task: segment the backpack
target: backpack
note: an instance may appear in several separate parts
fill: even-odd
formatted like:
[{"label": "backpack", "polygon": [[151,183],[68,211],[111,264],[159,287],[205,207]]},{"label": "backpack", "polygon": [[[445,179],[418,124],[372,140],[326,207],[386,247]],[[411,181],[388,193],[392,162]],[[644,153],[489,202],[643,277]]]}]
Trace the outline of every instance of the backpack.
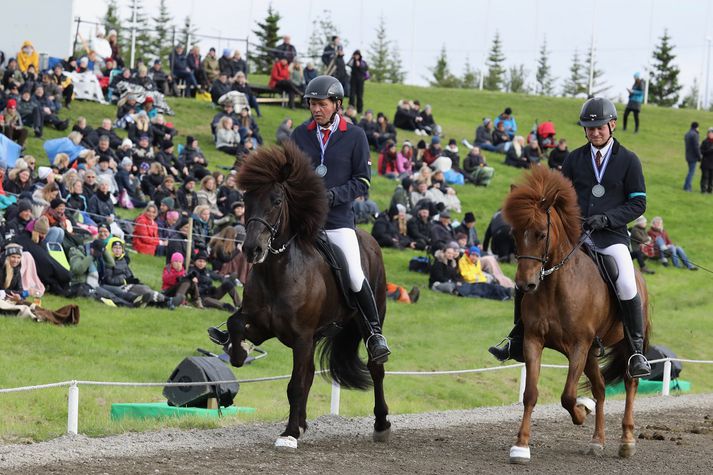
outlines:
[{"label": "backpack", "polygon": [[428,274],[431,268],[431,262],[429,256],[417,256],[412,258],[409,262],[408,269],[410,271]]}]

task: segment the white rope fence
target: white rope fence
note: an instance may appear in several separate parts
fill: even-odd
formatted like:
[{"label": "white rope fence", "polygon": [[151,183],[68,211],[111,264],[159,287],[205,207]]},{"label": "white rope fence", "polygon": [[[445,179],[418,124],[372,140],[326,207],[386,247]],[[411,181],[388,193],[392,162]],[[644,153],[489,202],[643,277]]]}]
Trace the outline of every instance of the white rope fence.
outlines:
[{"label": "white rope fence", "polygon": [[[39,390],[60,387],[68,387],[67,433],[76,435],[78,431],[79,397],[79,386],[158,387],[172,387],[209,386],[236,383],[240,384],[265,382],[290,379],[291,375],[276,376],[238,380],[175,383],[169,382],[123,382],[75,380],[12,388],[0,388],[0,394]],[[482,373],[520,368],[518,402],[522,403],[526,381],[526,368],[524,363],[476,369],[429,371],[386,371],[385,375],[398,376],[434,376]],[[673,361],[696,364],[713,364],[713,361],[676,358],[664,358],[655,360],[650,360],[650,364],[664,362],[664,367],[661,396],[670,396],[671,373]],[[333,382],[331,388],[330,414],[339,415],[341,386]],[[541,364],[541,368],[568,369],[568,365]],[[327,371],[318,371],[314,374],[319,374]]]}]

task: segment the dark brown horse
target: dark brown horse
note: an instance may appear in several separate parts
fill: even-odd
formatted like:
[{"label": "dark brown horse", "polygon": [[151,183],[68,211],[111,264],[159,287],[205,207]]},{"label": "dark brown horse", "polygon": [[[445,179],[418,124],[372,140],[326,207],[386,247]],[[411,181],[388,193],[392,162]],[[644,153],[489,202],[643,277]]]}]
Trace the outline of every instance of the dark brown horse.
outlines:
[{"label": "dark brown horse", "polygon": [[[328,366],[330,377],[345,388],[366,389],[373,383],[375,398],[374,441],[386,441],[390,432],[390,425],[383,387],[384,366],[369,362],[368,369],[358,354],[361,343],[361,336],[355,318],[357,312],[348,306],[325,259],[316,251],[314,243],[325,222],[327,211],[326,191],[322,179],[316,175],[307,157],[293,144],[287,143],[282,147],[265,147],[250,155],[239,170],[239,185],[245,192],[247,231],[243,249],[249,262],[254,265],[244,289],[244,300],[241,310],[228,319],[228,331],[232,340],[231,363],[239,368],[248,355],[238,342],[247,340],[257,345],[275,336],[293,351],[293,369],[287,392],[290,408],[287,426],[275,446],[297,448],[296,440],[307,427],[306,412],[307,402],[315,371],[314,355],[319,341],[321,366]],[[363,270],[374,292],[382,323],[386,307],[386,278],[381,251],[375,240],[367,233],[357,230]]]},{"label": "dark brown horse", "polygon": [[[601,452],[604,444],[604,412],[605,384],[625,379],[626,403],[622,426],[623,431],[619,452],[620,457],[630,457],[635,451],[633,406],[639,380],[628,378],[626,372],[629,348],[624,338],[623,327],[618,314],[618,303],[601,276],[593,260],[578,247],[581,236],[581,216],[572,183],[560,173],[539,166],[526,175],[523,184],[513,187],[504,204],[503,214],[511,226],[519,257],[515,279],[517,287],[524,291],[521,313],[525,334],[523,347],[527,374],[524,398],[524,413],[516,444],[510,450],[510,462],[525,463],[530,459],[529,443],[532,412],[538,397],[537,387],[543,348],[551,348],[564,354],[569,359],[569,371],[560,402],[570,414],[574,424],[582,425],[590,408],[591,400],[577,397],[578,384],[583,372],[587,377],[596,405],[595,429],[590,448],[591,453]],[[646,331],[645,346],[648,341],[649,328],[648,299],[645,283],[637,269],[636,279],[643,306]],[[608,350],[601,369],[598,357],[600,351],[597,336]]]}]

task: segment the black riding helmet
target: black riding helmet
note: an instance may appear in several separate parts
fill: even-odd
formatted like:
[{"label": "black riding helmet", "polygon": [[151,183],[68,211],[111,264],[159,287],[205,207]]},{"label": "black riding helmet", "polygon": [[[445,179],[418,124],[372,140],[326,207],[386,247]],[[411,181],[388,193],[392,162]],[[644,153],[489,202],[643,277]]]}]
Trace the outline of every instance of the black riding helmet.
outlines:
[{"label": "black riding helmet", "polygon": [[310,81],[306,87],[304,95],[304,100],[315,99],[326,99],[328,98],[337,101],[341,101],[344,96],[344,89],[340,82],[334,77],[326,75],[320,75]]},{"label": "black riding helmet", "polygon": [[590,128],[599,127],[605,124],[609,123],[609,121],[617,119],[617,112],[613,103],[609,99],[599,97],[587,100],[583,105],[580,114],[580,118],[578,124],[586,128]]}]

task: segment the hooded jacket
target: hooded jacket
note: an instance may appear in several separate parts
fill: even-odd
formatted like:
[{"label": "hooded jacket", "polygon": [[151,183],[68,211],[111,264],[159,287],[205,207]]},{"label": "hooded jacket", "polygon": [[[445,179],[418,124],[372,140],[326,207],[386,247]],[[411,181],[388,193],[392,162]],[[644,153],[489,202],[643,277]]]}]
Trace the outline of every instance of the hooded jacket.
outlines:
[{"label": "hooded jacket", "polygon": [[[38,72],[39,70],[39,56],[33,45],[31,41],[25,40],[22,45],[21,49],[18,53],[16,58],[18,63],[19,70],[24,73],[26,73],[30,65],[34,65],[35,71]],[[23,49],[28,46],[32,48],[32,52],[30,54],[26,54]]]}]

